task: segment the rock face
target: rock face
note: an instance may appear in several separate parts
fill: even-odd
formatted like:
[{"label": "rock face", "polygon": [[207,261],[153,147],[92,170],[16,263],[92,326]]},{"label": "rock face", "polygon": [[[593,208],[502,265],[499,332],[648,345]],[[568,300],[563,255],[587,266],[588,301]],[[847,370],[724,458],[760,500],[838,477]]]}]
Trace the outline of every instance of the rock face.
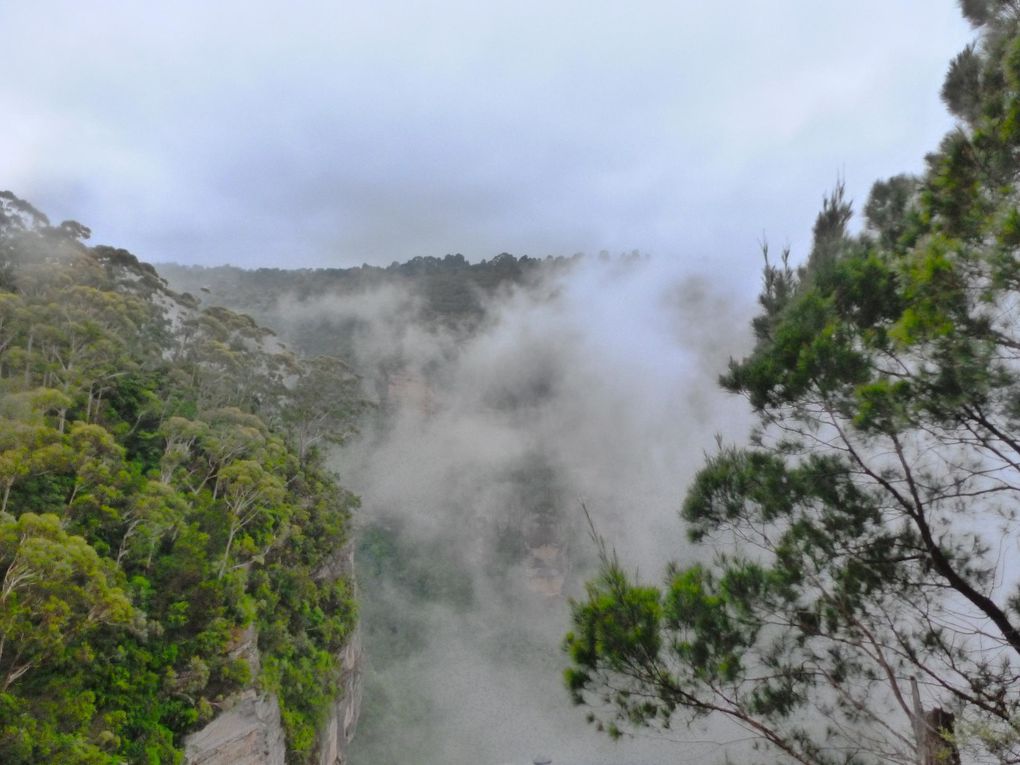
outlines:
[{"label": "rock face", "polygon": [[[347,761],[347,748],[354,735],[362,698],[362,649],[360,629],[356,629],[340,655],[343,672],[340,683],[340,693],[332,706],[326,722],[320,731],[318,743],[318,765],[345,765]],[[318,572],[317,576],[333,580],[349,576],[353,582],[355,545],[351,544],[340,551]]]},{"label": "rock face", "polygon": [[348,746],[353,737],[360,709],[362,693],[361,654],[360,630],[352,636],[342,655],[344,671],[341,681],[343,693],[333,705],[326,724],[320,733],[319,746],[319,765],[346,765]]},{"label": "rock face", "polygon": [[233,707],[218,716],[203,729],[187,737],[185,741],[185,760],[190,765],[285,765],[285,743],[278,702],[274,695],[259,695],[253,689],[244,692]]},{"label": "rock face", "polygon": [[[274,694],[259,695],[255,690],[248,690],[239,695],[232,707],[219,715],[204,728],[185,738],[185,761],[187,765],[284,765],[286,748],[278,701]],[[348,745],[353,737],[359,713],[362,693],[360,632],[354,633],[341,655],[343,670],[338,696],[320,733],[318,748],[320,765],[346,765]]]},{"label": "rock face", "polygon": [[562,549],[555,544],[548,543],[527,549],[527,557],[525,561],[526,585],[530,591],[541,595],[547,598],[556,598],[562,595],[563,587],[565,581],[566,557]]},{"label": "rock face", "polygon": [[389,375],[386,384],[386,396],[385,401],[393,408],[405,407],[420,414],[425,416],[435,413],[437,407],[434,393],[428,383],[420,376],[412,372],[402,372]]},{"label": "rock face", "polygon": [[[185,765],[285,765],[286,747],[278,700],[274,694],[259,694],[252,688],[236,696],[232,705],[203,728],[185,738]],[[323,765],[345,765],[348,745],[353,737],[361,702],[361,648],[360,631],[355,631],[340,655],[343,671],[336,699],[320,732],[318,744],[318,764]],[[354,549],[353,543],[337,553],[316,575],[329,580],[353,575]],[[259,666],[257,636],[253,627],[239,635],[230,654],[232,658],[244,657],[248,662],[256,677]]]}]

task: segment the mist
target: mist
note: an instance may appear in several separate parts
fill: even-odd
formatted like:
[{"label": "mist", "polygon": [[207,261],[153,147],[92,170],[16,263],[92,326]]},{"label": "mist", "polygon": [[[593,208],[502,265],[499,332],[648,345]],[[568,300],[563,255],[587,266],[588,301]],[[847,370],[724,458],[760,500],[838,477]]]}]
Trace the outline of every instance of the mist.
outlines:
[{"label": "mist", "polygon": [[[284,336],[303,325],[324,323],[348,329],[352,356],[377,412],[333,460],[342,482],[362,497],[358,567],[367,673],[362,716],[352,753],[354,765],[388,762],[525,764],[542,755],[561,765],[679,761],[677,743],[655,735],[614,743],[585,722],[585,711],[571,706],[560,678],[566,661],[559,644],[569,625],[569,599],[583,594],[583,583],[598,561],[582,506],[628,567],[656,577],[668,560],[692,561],[698,553],[687,543],[678,512],[685,483],[721,437],[728,441],[745,435],[751,419],[744,401],[721,392],[715,381],[729,358],[748,349],[750,304],[738,304],[726,284],[694,278],[661,259],[586,260],[488,299],[485,317],[475,328],[429,326],[415,320],[421,307],[414,293],[391,285],[345,297],[283,298],[276,309]],[[711,736],[677,730],[671,738],[703,743],[679,750],[693,762],[718,749]]]}]

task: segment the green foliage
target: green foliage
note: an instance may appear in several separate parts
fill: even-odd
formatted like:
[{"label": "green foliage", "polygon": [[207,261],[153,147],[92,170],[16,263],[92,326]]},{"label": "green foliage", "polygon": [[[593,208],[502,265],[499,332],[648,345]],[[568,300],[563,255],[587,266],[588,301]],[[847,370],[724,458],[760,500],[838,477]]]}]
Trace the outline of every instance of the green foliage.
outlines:
[{"label": "green foliage", "polygon": [[[87,229],[70,221],[53,229],[43,215],[7,191],[0,194],[0,630],[0,761],[7,763],[180,763],[182,734],[209,720],[215,707],[254,682],[279,694],[289,741],[289,763],[311,762],[317,726],[337,690],[338,656],[356,621],[348,570],[331,571],[333,559],[346,542],[353,499],[328,476],[305,432],[294,425],[317,417],[306,374],[321,388],[339,363],[303,362],[271,342],[270,333],[245,316],[177,303],[179,331],[172,331],[163,308],[176,300],[153,270],[123,250],[85,247]],[[342,397],[323,402],[329,418],[319,425],[348,428],[359,410],[356,379],[344,370]],[[256,677],[243,649],[258,633],[265,676]]]},{"label": "green foliage", "polygon": [[863,213],[869,225],[878,235],[882,246],[887,249],[897,246],[909,226],[908,210],[917,192],[917,180],[911,176],[899,175],[884,181],[879,181],[874,184]]},{"label": "green foliage", "polygon": [[954,710],[961,735],[952,745],[970,748],[980,761],[1015,762],[1020,755],[1020,695],[1015,680],[1020,662],[1020,583],[999,558],[1018,536],[1020,355],[1018,168],[1020,141],[1020,5],[1004,0],[966,1],[962,9],[983,36],[952,63],[942,96],[966,124],[946,137],[921,179],[901,177],[877,184],[865,209],[868,226],[860,236],[847,233],[848,207],[840,188],[823,202],[808,263],[800,269],[767,261],[754,351],[722,376],[724,387],[747,398],[761,420],[748,447],[725,447],[711,457],[689,486],[682,513],[694,542],[718,544],[714,554],[671,566],[659,588],[636,583],[603,547],[600,573],[573,609],[574,630],[565,638],[571,664],[565,680],[575,701],[595,707],[593,719],[613,736],[639,725],[671,726],[676,718],[721,717],[736,723],[785,762],[826,763],[916,762],[920,745],[909,683],[917,680],[922,704]]},{"label": "green foliage", "polygon": [[972,125],[976,124],[980,116],[980,92],[981,60],[972,45],[968,47],[954,58],[950,65],[941,93],[942,99],[952,113]]},{"label": "green foliage", "polygon": [[[331,312],[316,312],[308,318],[295,317],[289,309],[291,298],[307,303],[321,297],[331,300],[386,287],[397,287],[414,297],[412,303],[404,308],[408,314],[399,318],[427,328],[436,326],[468,328],[485,321],[488,297],[511,287],[536,282],[539,274],[569,268],[574,259],[561,257],[541,259],[502,253],[491,259],[471,264],[461,255],[415,257],[405,263],[394,263],[385,268],[366,264],[355,268],[301,269],[287,270],[263,268],[248,270],[227,266],[211,268],[165,264],[159,270],[177,290],[202,295],[203,299],[251,313],[261,322],[274,327],[288,327],[288,341],[308,354],[321,354],[324,361],[335,365],[334,355],[356,364],[354,338],[366,328],[357,318],[328,316]],[[317,391],[337,401],[349,392],[336,385],[334,391]],[[343,422],[336,432],[344,434],[350,422]],[[337,378],[345,381],[349,372]]]}]

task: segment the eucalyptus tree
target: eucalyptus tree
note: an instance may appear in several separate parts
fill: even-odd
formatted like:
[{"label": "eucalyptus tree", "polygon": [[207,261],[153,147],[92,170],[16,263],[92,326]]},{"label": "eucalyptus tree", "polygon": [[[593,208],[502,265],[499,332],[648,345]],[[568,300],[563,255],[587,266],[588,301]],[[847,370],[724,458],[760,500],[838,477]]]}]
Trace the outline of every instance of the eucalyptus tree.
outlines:
[{"label": "eucalyptus tree", "polygon": [[301,374],[287,390],[285,407],[282,412],[282,424],[302,462],[315,449],[325,443],[340,444],[353,434],[357,419],[365,410],[366,404],[361,391],[361,380],[344,361],[335,357],[318,356],[301,362]]},{"label": "eucalyptus tree", "polygon": [[25,513],[16,519],[6,514],[0,517],[0,565],[4,572],[0,585],[0,692],[5,693],[26,674],[42,665],[57,663],[75,649],[82,650],[82,641],[104,624],[130,625],[137,618],[128,596],[117,584],[114,566],[100,557],[83,537],[67,534],[56,515]]}]

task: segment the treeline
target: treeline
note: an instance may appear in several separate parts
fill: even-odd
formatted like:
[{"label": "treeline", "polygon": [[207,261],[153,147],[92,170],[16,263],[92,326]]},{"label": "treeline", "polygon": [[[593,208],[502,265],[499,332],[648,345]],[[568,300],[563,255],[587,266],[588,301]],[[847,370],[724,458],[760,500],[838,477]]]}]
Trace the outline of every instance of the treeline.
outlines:
[{"label": "treeline", "polygon": [[0,192],[0,761],[7,763],[173,763],[182,761],[182,734],[211,719],[238,690],[255,685],[279,695],[291,763],[310,762],[317,728],[338,686],[340,652],[356,620],[351,582],[335,573],[335,556],[348,540],[350,511],[357,502],[323,469],[320,446],[349,432],[359,409],[358,382],[336,358],[298,359],[251,319],[224,309],[206,309],[170,291],[154,270],[123,250],[85,245],[89,230],[73,221],[52,226],[46,216],[9,192]]},{"label": "treeline", "polygon": [[[444,257],[419,256],[402,263],[394,262],[384,268],[367,264],[348,268],[292,269],[263,268],[248,270],[233,266],[202,267],[160,263],[159,271],[175,288],[194,295],[206,302],[238,308],[261,318],[272,316],[281,297],[300,302],[329,295],[341,296],[364,292],[388,285],[404,288],[421,300],[421,312],[415,319],[425,324],[439,323],[449,326],[470,325],[484,315],[486,306],[498,290],[514,286],[531,285],[552,274],[569,268],[585,256],[578,254],[569,257],[549,256],[543,259],[502,253],[490,259],[472,263],[460,254],[449,254]],[[628,259],[641,258],[634,252],[621,257]]]}]

